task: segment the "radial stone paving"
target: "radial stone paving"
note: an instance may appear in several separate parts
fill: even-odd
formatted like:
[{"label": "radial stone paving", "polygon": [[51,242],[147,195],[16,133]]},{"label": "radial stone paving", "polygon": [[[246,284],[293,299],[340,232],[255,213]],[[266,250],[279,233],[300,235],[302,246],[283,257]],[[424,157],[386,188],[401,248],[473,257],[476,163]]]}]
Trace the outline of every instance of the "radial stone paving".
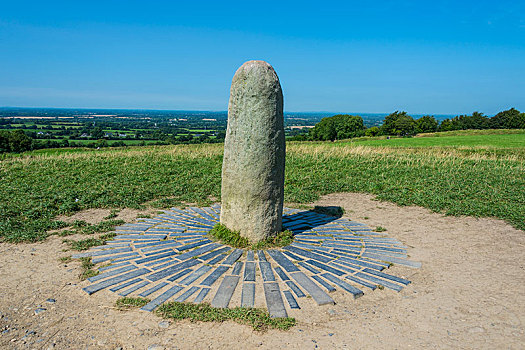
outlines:
[{"label": "radial stone paving", "polygon": [[[106,288],[122,296],[138,296],[151,298],[151,302],[144,306],[143,310],[151,311],[167,301],[191,302],[196,303],[207,302],[216,307],[256,306],[256,290],[263,291],[267,308],[273,317],[285,317],[288,309],[300,309],[300,299],[309,295],[319,305],[335,303],[329,293],[339,288],[355,297],[363,296],[363,287],[374,290],[378,285],[398,292],[411,281],[382,272],[392,263],[417,268],[422,264],[407,259],[405,247],[399,242],[383,233],[374,232],[365,225],[343,218],[337,218],[313,212],[285,208],[283,227],[294,232],[294,242],[286,247],[264,251],[252,251],[232,248],[209,240],[206,236],[210,229],[219,221],[220,205],[205,208],[190,207],[184,210],[173,208],[152,219],[141,219],[138,223],[124,225],[116,228],[117,237],[106,244],[72,256],[76,258],[91,256],[94,263],[105,263],[99,269],[99,274],[88,279],[92,284],[82,289],[90,294]],[[239,297],[234,304],[232,298],[237,288]]]}]

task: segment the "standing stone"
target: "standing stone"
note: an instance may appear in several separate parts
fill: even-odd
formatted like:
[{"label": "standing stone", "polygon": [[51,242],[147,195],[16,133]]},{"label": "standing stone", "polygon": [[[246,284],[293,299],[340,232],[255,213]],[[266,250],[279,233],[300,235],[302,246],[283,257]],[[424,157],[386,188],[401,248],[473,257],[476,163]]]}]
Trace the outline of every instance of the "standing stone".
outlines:
[{"label": "standing stone", "polygon": [[224,149],[224,157],[222,171],[222,189],[220,222],[231,230],[240,231],[241,236],[248,238],[252,242],[258,242],[278,233],[282,230],[282,218],[284,195],[285,143],[282,91],[278,77],[272,66],[263,61],[248,61],[237,70],[232,81],[228,111],[228,121]]}]

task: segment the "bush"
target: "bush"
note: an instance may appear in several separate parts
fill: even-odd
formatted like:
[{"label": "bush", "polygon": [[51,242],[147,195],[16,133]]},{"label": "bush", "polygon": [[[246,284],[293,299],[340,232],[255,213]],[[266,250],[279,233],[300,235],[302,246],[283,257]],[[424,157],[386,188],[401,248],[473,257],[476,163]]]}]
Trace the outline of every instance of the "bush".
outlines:
[{"label": "bush", "polygon": [[358,116],[344,115],[335,115],[335,116],[324,118],[310,131],[311,139],[313,140],[326,141],[330,140],[331,141],[363,136],[365,128],[362,117]]},{"label": "bush", "polygon": [[33,140],[29,137],[21,130],[8,131],[6,130],[0,130],[0,153],[11,152],[19,153],[22,152],[27,151],[32,149]]}]

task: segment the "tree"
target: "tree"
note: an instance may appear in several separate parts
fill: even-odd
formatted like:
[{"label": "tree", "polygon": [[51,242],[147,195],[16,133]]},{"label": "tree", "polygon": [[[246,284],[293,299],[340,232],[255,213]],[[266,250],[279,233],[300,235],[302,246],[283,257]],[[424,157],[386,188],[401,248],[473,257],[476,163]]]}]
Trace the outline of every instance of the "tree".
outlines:
[{"label": "tree", "polygon": [[365,135],[368,136],[375,136],[379,134],[380,130],[377,126],[372,126],[374,127],[369,128],[365,131]]},{"label": "tree", "polygon": [[423,133],[425,133],[436,132],[438,128],[438,123],[436,119],[432,116],[424,116],[416,120],[417,127],[417,131]]},{"label": "tree", "polygon": [[417,134],[417,125],[413,118],[407,115],[401,115],[394,123],[394,130],[393,130],[396,135],[403,136],[411,136]]},{"label": "tree", "polygon": [[32,147],[33,140],[29,137],[21,130],[6,131],[0,130],[0,153],[5,152],[15,152],[17,153],[26,151],[31,149]]},{"label": "tree", "polygon": [[402,112],[396,111],[395,112],[390,114],[391,115],[386,116],[380,129],[380,133],[384,135],[399,135],[403,136],[412,135],[416,133],[416,124],[413,118],[403,111]]},{"label": "tree", "polygon": [[513,108],[505,111],[500,112],[490,119],[489,122],[490,127],[495,129],[499,129],[503,128],[508,129],[521,129],[525,128],[525,114],[521,113],[517,110]]},{"label": "tree", "polygon": [[360,116],[342,115],[335,115],[335,116],[324,118],[311,129],[310,133],[312,140],[331,141],[356,137],[364,135],[364,125],[363,120]]},{"label": "tree", "polygon": [[91,136],[96,139],[100,139],[104,137],[104,133],[101,127],[96,127],[91,130]]}]

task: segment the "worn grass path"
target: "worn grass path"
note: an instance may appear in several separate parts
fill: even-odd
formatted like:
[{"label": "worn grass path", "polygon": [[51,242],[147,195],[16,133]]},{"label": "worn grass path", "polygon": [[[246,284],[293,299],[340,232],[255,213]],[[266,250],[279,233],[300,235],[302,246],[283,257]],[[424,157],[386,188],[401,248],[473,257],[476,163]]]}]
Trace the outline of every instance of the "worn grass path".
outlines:
[{"label": "worn grass path", "polygon": [[[68,152],[7,158],[0,162],[0,238],[5,241],[15,242],[40,240],[48,236],[46,231],[66,225],[53,220],[56,216],[90,208],[139,208],[145,205],[164,208],[186,202],[206,205],[214,198],[220,198],[220,177],[222,161],[222,144],[128,148],[78,152]],[[409,147],[405,148],[358,146],[347,143],[289,143],[287,147],[285,197],[286,202],[305,203],[315,201],[321,195],[338,192],[365,192],[375,194],[381,199],[404,205],[418,205],[451,215],[464,215],[501,218],[519,229],[525,230],[525,160],[523,148],[504,148],[497,150],[475,147]]]}]

